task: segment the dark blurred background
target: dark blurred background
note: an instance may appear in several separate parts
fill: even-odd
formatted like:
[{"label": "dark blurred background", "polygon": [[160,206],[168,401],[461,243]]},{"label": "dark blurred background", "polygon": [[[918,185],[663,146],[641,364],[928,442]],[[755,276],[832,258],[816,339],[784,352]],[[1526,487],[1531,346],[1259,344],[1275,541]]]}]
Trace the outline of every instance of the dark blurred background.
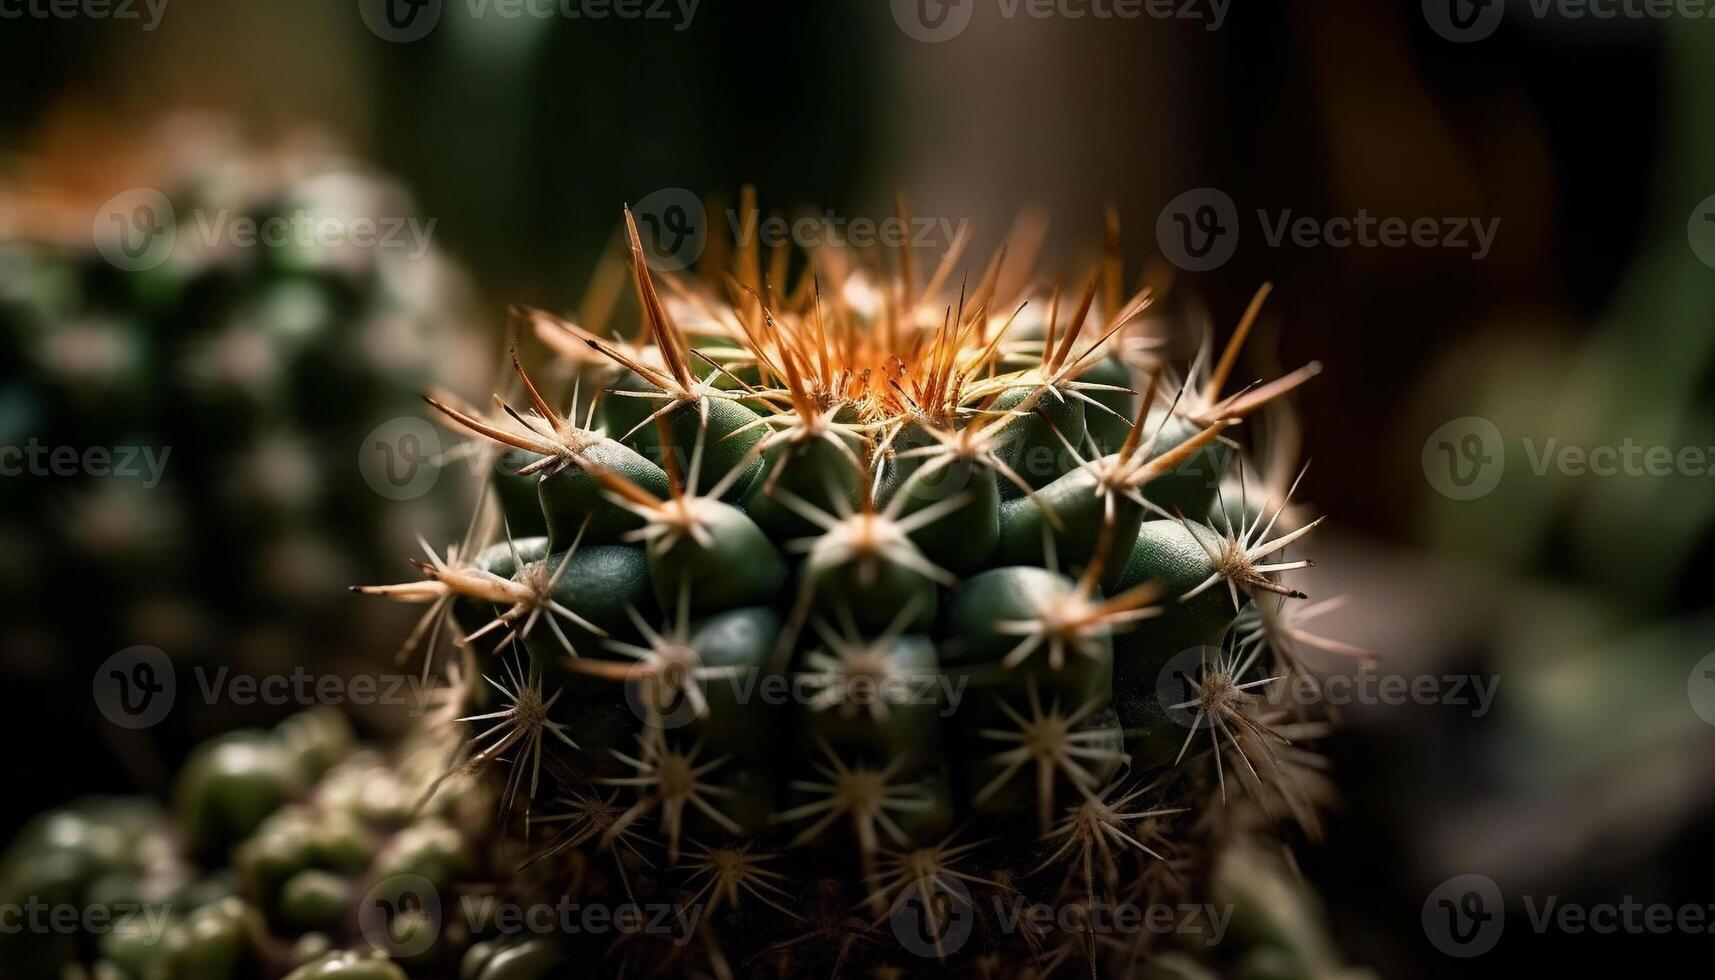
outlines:
[{"label": "dark blurred background", "polygon": [[[1211,269],[1177,269],[1172,294],[1226,334],[1261,281],[1277,284],[1255,350],[1265,365],[1321,360],[1327,370],[1299,396],[1310,468],[1300,494],[1331,519],[1308,590],[1352,599],[1323,630],[1376,652],[1381,674],[1497,680],[1494,706],[1352,704],[1330,749],[1346,801],[1299,863],[1324,894],[1347,958],[1392,977],[1620,968],[1651,952],[1702,953],[1707,936],[1535,932],[1520,899],[1710,906],[1715,685],[1699,665],[1715,648],[1715,485],[1708,468],[1606,476],[1531,466],[1543,446],[1715,447],[1715,163],[1715,22],[1678,13],[1597,18],[1563,5],[1355,0],[1176,0],[1173,16],[1035,16],[995,2],[739,3],[705,0],[683,19],[503,18],[451,0],[426,37],[402,43],[368,28],[357,0],[283,4],[168,0],[157,27],[87,18],[0,18],[0,143],[4,172],[52,178],[68,118],[102,135],[69,154],[84,169],[115,163],[163,117],[187,110],[222,112],[263,134],[308,127],[409,187],[436,240],[476,286],[470,329],[497,343],[507,302],[576,309],[625,204],[674,187],[728,202],[753,183],[768,207],[886,216],[903,190],[915,214],[969,221],[981,256],[1027,207],[1048,212],[1047,266],[1092,256],[1109,205],[1120,217],[1129,278],[1172,267],[1176,255],[1157,225],[1185,192],[1213,188],[1233,202],[1240,229],[1230,259]],[[23,668],[6,652],[4,734],[19,747],[0,830],[75,792],[146,785],[174,759],[171,732],[117,732],[88,706],[88,664]],[[1394,247],[1268,242],[1268,224],[1291,216],[1470,220],[1496,229],[1488,250],[1451,240]],[[1425,935],[1424,903],[1445,879],[1482,873],[1507,895],[1507,930],[1492,953],[1471,959],[1446,957]],[[1480,497],[1441,470],[1440,442],[1462,448],[1477,437]],[[966,25],[939,41],[925,11]],[[355,453],[344,452],[329,479],[354,479]],[[186,737],[229,720],[185,719]]]}]

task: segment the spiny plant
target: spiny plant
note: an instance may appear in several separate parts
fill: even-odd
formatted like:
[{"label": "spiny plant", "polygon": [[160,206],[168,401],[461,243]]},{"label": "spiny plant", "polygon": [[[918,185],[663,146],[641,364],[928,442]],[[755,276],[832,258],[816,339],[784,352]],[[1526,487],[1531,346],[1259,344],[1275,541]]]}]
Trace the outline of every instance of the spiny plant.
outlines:
[{"label": "spiny plant", "polygon": [[[48,662],[80,663],[141,641],[190,659],[278,663],[305,644],[337,645],[346,617],[325,583],[382,573],[415,529],[440,536],[460,523],[441,495],[392,501],[356,477],[366,435],[390,420],[414,415],[417,393],[434,380],[458,386],[473,304],[462,274],[435,248],[367,247],[290,233],[247,244],[215,234],[331,221],[384,223],[413,213],[399,186],[310,139],[252,139],[229,120],[174,117],[153,128],[118,119],[50,137],[0,172],[0,445],[101,453],[106,463],[38,470],[0,481],[0,607],[4,642]],[[109,217],[176,229],[170,252],[149,268],[132,268],[96,246]],[[177,219],[152,211],[105,214],[126,188],[160,188]],[[53,629],[56,622],[78,622],[76,632]]]},{"label": "spiny plant", "polygon": [[[434,604],[465,670],[514,681],[466,689],[477,725],[495,725],[473,738],[456,772],[488,773],[500,790],[502,832],[537,853],[524,894],[538,901],[709,900],[710,914],[686,944],[637,934],[608,950],[625,971],[684,970],[717,977],[847,970],[1038,972],[1074,953],[1090,970],[1141,970],[1165,951],[1152,943],[1052,937],[1065,951],[995,916],[1002,895],[1034,902],[1145,903],[1205,895],[1210,870],[1235,838],[1314,829],[1326,796],[1318,758],[1306,743],[1323,732],[1302,710],[1286,714],[1268,698],[1309,649],[1362,653],[1310,633],[1287,610],[1306,598],[1282,576],[1311,566],[1295,553],[1321,520],[1306,520],[1289,502],[1298,482],[1273,458],[1265,482],[1242,448],[1242,422],[1261,410],[1286,413],[1284,398],[1320,370],[1307,365],[1281,377],[1232,385],[1268,288],[1261,290],[1217,359],[1208,340],[1184,371],[1169,364],[1151,290],[1126,295],[1120,281],[1117,222],[1099,270],[1064,302],[1060,283],[1030,283],[1003,247],[973,281],[957,276],[964,238],[924,278],[909,253],[877,258],[823,247],[802,258],[740,242],[729,268],[683,277],[653,270],[635,221],[625,213],[628,266],[641,316],[635,332],[521,308],[515,322],[555,353],[556,398],[513,354],[519,402],[486,413],[432,399],[447,422],[515,462],[493,480],[491,532],[467,539],[461,568],[422,565],[426,581],[359,591]],[[536,711],[507,714],[516,672],[508,657],[528,660]],[[577,831],[543,838],[544,815],[572,799]],[[926,949],[897,934],[908,915],[934,908]],[[950,914],[972,913],[982,933],[971,943],[943,935]]]},{"label": "spiny plant", "polygon": [[[133,980],[247,977],[526,980],[583,972],[628,976],[974,976],[1331,977],[1340,969],[1311,904],[1263,854],[1318,832],[1332,790],[1314,743],[1328,732],[1316,710],[1273,698],[1285,673],[1309,671],[1312,652],[1362,653],[1311,632],[1298,551],[1317,525],[1290,502],[1301,468],[1278,449],[1258,468],[1239,437],[1255,412],[1278,413],[1315,365],[1276,381],[1231,386],[1261,296],[1216,359],[1204,351],[1182,372],[1167,360],[1176,341],[1149,291],[1124,294],[1115,221],[1100,269],[1063,304],[1059,285],[1029,281],[1030,257],[1003,249],[971,278],[957,279],[962,238],[926,277],[908,254],[873,256],[819,248],[800,259],[741,243],[730,265],[697,278],[658,274],[628,213],[627,262],[641,320],[634,331],[520,308],[515,323],[554,353],[535,373],[513,354],[511,393],[484,410],[435,392],[428,403],[487,465],[488,487],[462,541],[422,545],[417,580],[354,589],[424,610],[403,651],[425,674],[445,677],[412,752],[390,762],[366,754],[327,772],[349,749],[283,733],[215,743],[192,760],[180,785],[180,840],[142,849],[107,845],[109,816],[74,807],[20,843],[0,881],[97,900],[103,874],[141,881],[126,851],[238,867],[237,882],[204,884],[156,944],[84,943],[68,952],[97,976]],[[1116,908],[1204,906],[1233,924],[1186,920],[1170,931],[1113,928]],[[556,912],[549,927],[507,927],[494,908]],[[564,910],[601,910],[606,928],[567,927]],[[161,833],[159,821],[140,819],[115,833]]]},{"label": "spiny plant", "polygon": [[[450,973],[445,950],[472,942],[460,926],[444,932],[431,893],[496,899],[494,860],[510,874],[518,855],[494,850],[491,818],[496,805],[485,786],[465,780],[419,805],[451,758],[450,731],[425,730],[389,755],[356,746],[348,724],[330,708],[291,717],[273,730],[232,731],[195,749],[178,775],[170,810],[139,799],[91,798],[45,815],[23,828],[0,859],[0,901],[20,916],[0,937],[0,962],[7,977],[100,980],[231,980],[285,976],[387,980]],[[360,908],[393,910],[384,920]]]}]

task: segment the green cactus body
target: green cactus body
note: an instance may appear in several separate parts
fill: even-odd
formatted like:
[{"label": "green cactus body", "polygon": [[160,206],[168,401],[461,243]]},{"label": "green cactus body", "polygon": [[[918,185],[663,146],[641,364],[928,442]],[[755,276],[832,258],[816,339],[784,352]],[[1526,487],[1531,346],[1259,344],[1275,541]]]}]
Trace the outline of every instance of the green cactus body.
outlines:
[{"label": "green cactus body", "polygon": [[1100,454],[1106,455],[1118,451],[1138,413],[1139,397],[1129,389],[1132,382],[1131,371],[1119,357],[1111,355],[1097,361],[1080,376],[1080,380],[1118,390],[1092,390],[1088,396],[1108,410],[1104,411],[1093,406],[1086,408],[1086,429]]},{"label": "green cactus body", "polygon": [[[1038,387],[1014,388],[1002,394],[992,406],[993,411],[1025,413],[1010,425],[1005,434],[1006,442],[999,452],[1001,458],[1033,488],[1044,487],[1072,470],[1078,459],[1066,446],[1083,447],[1087,427],[1085,406],[1048,384]],[[1009,496],[1020,492],[1019,487],[1002,487],[1003,494]]]},{"label": "green cactus body", "polygon": [[[42,194],[69,213],[39,226],[81,228],[73,241],[11,231],[37,227],[26,213],[0,237],[0,430],[18,426],[6,445],[76,448],[76,466],[4,483],[0,539],[40,556],[37,579],[0,586],[5,624],[54,640],[65,664],[91,665],[125,646],[148,642],[186,663],[211,663],[287,636],[293,644],[351,652],[360,643],[326,585],[392,569],[410,528],[439,540],[456,529],[459,480],[434,478],[437,434],[416,415],[416,393],[431,382],[469,388],[470,287],[438,251],[289,244],[200,248],[189,232],[192,211],[269,223],[296,214],[382,217],[409,214],[409,203],[388,180],[323,150],[245,143],[235,122],[219,121],[201,153],[183,153],[184,120],[167,120],[126,149],[138,157],[179,163],[131,176],[163,192],[180,216],[176,247],[157,265],[136,270],[109,263],[88,233],[106,195]],[[46,584],[73,581],[104,596],[97,606]],[[48,157],[36,165],[52,177],[64,162]]]},{"label": "green cactus body", "polygon": [[813,536],[818,529],[814,523],[797,510],[805,504],[826,513],[834,512],[836,500],[851,500],[861,479],[853,446],[840,447],[818,436],[798,441],[781,441],[762,454],[761,476],[753,482],[744,500],[745,510],[772,540],[785,541]]},{"label": "green cactus body", "polygon": [[998,474],[983,459],[953,458],[939,466],[918,466],[900,484],[897,492],[904,502],[898,514],[905,519],[943,501],[962,500],[955,511],[914,531],[910,537],[928,560],[954,574],[966,575],[987,567],[1001,541],[1003,505]]},{"label": "green cactus body", "polygon": [[[587,540],[596,544],[613,542],[642,525],[641,520],[605,498],[600,482],[588,472],[591,467],[615,471],[650,492],[663,495],[668,491],[665,471],[627,446],[610,440],[602,440],[581,448],[578,460],[539,481],[539,512],[552,542],[563,548],[583,529]],[[590,523],[586,530],[583,526],[586,518]]]},{"label": "green cactus body", "polygon": [[[652,840],[664,857],[652,880],[732,881],[751,928],[711,932],[712,942],[753,944],[770,931],[774,866],[830,879],[828,894],[876,916],[901,895],[886,883],[948,872],[955,854],[995,871],[1022,868],[1007,848],[1037,849],[1070,882],[1093,888],[1149,868],[1153,847],[1095,859],[1103,829],[1147,790],[1161,817],[1206,805],[1214,759],[1184,752],[1194,731],[1160,696],[1163,670],[1188,645],[1223,646],[1241,606],[1261,592],[1297,595],[1273,577],[1308,563],[1277,560],[1301,531],[1262,542],[1262,529],[1212,530],[1218,471],[1237,451],[1228,417],[1168,412],[1156,370],[1145,388],[1108,346],[1143,302],[1136,300],[1098,328],[1092,285],[1070,326],[1047,323],[1040,342],[987,343],[982,322],[929,326],[897,349],[815,328],[812,308],[733,308],[734,332],[681,303],[696,330],[675,328],[633,239],[633,264],[650,344],[620,348],[594,337],[587,344],[623,366],[624,413],[609,402],[609,427],[631,423],[623,440],[664,466],[641,475],[617,464],[590,469],[602,495],[541,492],[551,528],[580,528],[585,537],[574,549],[556,532],[544,568],[564,549],[582,566],[603,506],[628,512],[623,539],[642,541],[643,570],[577,571],[553,592],[558,606],[601,624],[606,634],[572,656],[540,624],[523,635],[529,666],[505,669],[507,698],[481,704],[494,727],[469,737],[469,753],[496,769],[506,813],[567,799],[590,828],[580,859],[612,866],[611,847]],[[1190,672],[1203,709],[1236,725],[1260,712],[1239,660],[1223,656]],[[507,957],[548,956],[522,944],[481,945],[466,957],[466,976],[489,977]],[[715,386],[687,369],[696,360],[740,367],[745,382]],[[503,444],[527,446],[531,437],[516,428],[483,432]],[[957,826],[1011,845],[962,845]],[[642,425],[637,403],[667,407],[659,424]],[[540,419],[557,420],[519,367]],[[844,316],[865,304],[859,287]],[[517,746],[505,763],[491,748]]]},{"label": "green cactus body", "polygon": [[699,614],[743,606],[773,603],[781,592],[788,571],[779,551],[749,516],[737,508],[709,499],[698,504],[702,526],[707,529],[707,542],[699,542],[693,535],[681,535],[671,540],[653,542],[648,548],[649,571],[662,608],[670,608],[681,592],[688,595],[692,611]]}]

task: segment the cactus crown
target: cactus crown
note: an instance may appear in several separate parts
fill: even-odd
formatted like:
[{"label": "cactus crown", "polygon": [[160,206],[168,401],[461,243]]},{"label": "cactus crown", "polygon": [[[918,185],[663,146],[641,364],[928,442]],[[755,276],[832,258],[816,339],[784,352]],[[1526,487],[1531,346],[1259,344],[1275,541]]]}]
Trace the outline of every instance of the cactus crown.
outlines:
[{"label": "cactus crown", "polygon": [[[1104,263],[1072,302],[1011,294],[1004,247],[975,282],[954,283],[963,237],[925,279],[905,251],[891,265],[829,248],[811,252],[794,280],[783,252],[764,259],[754,242],[701,281],[655,272],[627,210],[629,264],[643,324],[630,338],[529,309],[514,315],[552,350],[570,401],[562,410],[512,355],[525,405],[492,417],[431,397],[448,424],[511,460],[489,477],[504,530],[419,564],[423,582],[361,590],[431,607],[412,644],[450,617],[462,672],[490,683],[460,687],[466,733],[452,773],[495,770],[504,833],[525,855],[519,891],[616,900],[635,889],[707,906],[688,953],[664,943],[627,943],[623,954],[649,966],[694,963],[721,977],[742,961],[783,973],[816,972],[856,959],[877,968],[923,967],[886,927],[903,904],[973,906],[984,928],[965,950],[939,942],[926,954],[951,966],[994,967],[1013,946],[1039,967],[1066,955],[990,916],[984,894],[1073,903],[1170,901],[1202,890],[1225,841],[1315,821],[1306,750],[1266,700],[1277,670],[1297,670],[1305,648],[1357,652],[1296,627],[1286,609],[1305,595],[1279,577],[1311,563],[1285,554],[1316,527],[1286,507],[1292,486],[1245,489],[1239,423],[1315,375],[1315,365],[1223,395],[1269,289],[1263,287],[1214,365],[1205,350],[1176,383],[1147,289],[1123,296],[1115,223]],[[1161,953],[1154,943],[1086,940],[1079,952],[1093,964],[1131,969]],[[1171,686],[1182,652],[1224,646]],[[810,909],[792,900],[792,882],[818,882]]]}]

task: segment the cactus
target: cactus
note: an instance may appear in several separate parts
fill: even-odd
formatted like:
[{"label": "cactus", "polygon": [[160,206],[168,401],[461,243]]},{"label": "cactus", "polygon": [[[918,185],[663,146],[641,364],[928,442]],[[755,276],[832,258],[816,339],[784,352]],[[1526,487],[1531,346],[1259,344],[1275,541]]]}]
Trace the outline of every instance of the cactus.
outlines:
[{"label": "cactus", "polygon": [[[418,580],[354,590],[424,608],[405,649],[446,681],[410,766],[351,763],[315,780],[330,757],[313,737],[239,735],[203,748],[180,779],[180,853],[237,867],[237,884],[195,911],[216,967],[125,966],[131,950],[97,950],[114,977],[236,977],[231,957],[298,978],[546,978],[568,971],[685,976],[970,975],[1327,976],[1339,965],[1312,912],[1269,905],[1286,887],[1251,854],[1272,837],[1316,837],[1331,791],[1311,744],[1326,731],[1315,711],[1269,698],[1281,674],[1302,672],[1309,649],[1362,653],[1308,631],[1287,575],[1309,565],[1295,551],[1317,526],[1288,503],[1296,482],[1245,464],[1241,420],[1308,380],[1316,366],[1229,394],[1239,347],[1260,309],[1260,295],[1222,355],[1176,374],[1148,342],[1150,293],[1123,298],[1115,251],[1074,303],[1002,294],[999,255],[975,285],[949,290],[956,250],[926,279],[906,259],[888,276],[841,255],[814,254],[798,281],[764,280],[756,249],[739,248],[724,297],[651,270],[628,212],[629,260],[643,324],[629,339],[528,309],[517,318],[555,352],[556,392],[514,352],[517,402],[487,413],[435,394],[428,403],[500,466],[463,541],[425,549]],[[463,900],[473,894],[528,911],[601,910],[605,928],[503,928]],[[1114,909],[1208,909],[1208,919],[1113,930]],[[386,787],[379,813],[362,810],[364,772]],[[1224,933],[1235,908],[1245,930]]]},{"label": "cactus", "polygon": [[[569,382],[558,405],[513,354],[521,402],[491,415],[432,399],[448,421],[524,464],[494,488],[501,517],[460,545],[468,563],[427,556],[423,581],[358,591],[431,605],[426,621],[450,617],[463,637],[457,662],[496,683],[463,691],[470,717],[459,775],[493,772],[504,833],[540,848],[538,894],[622,901],[573,880],[565,865],[601,864],[653,893],[709,901],[689,951],[648,937],[615,947],[641,968],[696,967],[718,977],[751,962],[782,974],[815,973],[855,961],[878,967],[972,966],[1030,950],[1031,939],[987,917],[997,894],[1061,902],[1160,902],[1197,894],[1237,826],[1296,824],[1313,833],[1326,790],[1309,747],[1321,723],[1266,698],[1282,671],[1302,673],[1305,648],[1362,653],[1304,630],[1289,610],[1306,596],[1280,577],[1312,563],[1288,554],[1318,526],[1288,504],[1296,480],[1258,480],[1235,437],[1243,420],[1315,376],[1318,365],[1230,391],[1237,355],[1267,293],[1260,292],[1219,359],[1200,355],[1183,375],[1122,341],[1143,331],[1148,291],[1123,301],[1114,260],[1070,302],[1023,303],[998,291],[1000,255],[976,284],[948,292],[956,251],[925,281],[906,259],[892,277],[822,254],[796,282],[764,281],[757,252],[739,248],[724,295],[655,272],[628,212],[629,260],[643,323],[627,340],[532,309],[516,315],[558,354],[554,375]],[[903,950],[886,923],[946,900],[977,915],[983,934],[960,949]],[[1081,958],[1116,970],[1153,960],[1150,942],[1112,948],[1087,936]],[[563,820],[568,797],[582,816],[570,837],[539,840],[542,822]],[[1162,703],[1163,671],[1187,671],[1184,702]]]},{"label": "cactus", "polygon": [[[340,643],[351,618],[330,598],[326,582],[388,568],[416,532],[457,523],[443,496],[391,501],[356,477],[366,434],[389,420],[413,415],[416,393],[433,379],[455,385],[470,298],[460,275],[438,251],[327,243],[295,234],[246,246],[207,231],[285,219],[388,221],[412,215],[399,187],[314,144],[247,142],[221,120],[171,119],[121,151],[80,139],[10,173],[0,229],[0,446],[43,451],[36,468],[8,453],[0,532],[0,586],[9,643],[29,647],[33,638],[74,646],[65,662],[85,662],[141,640],[188,659]],[[177,214],[171,252],[134,269],[98,248],[105,198],[119,187],[53,189],[89,159],[159,162],[123,169],[121,178],[161,189]],[[52,470],[54,452],[77,454],[76,472]],[[90,450],[104,454],[100,471],[81,465]],[[49,624],[78,621],[76,637]]]},{"label": "cactus", "polygon": [[[414,804],[438,775],[449,748],[423,736],[391,758],[355,746],[349,726],[329,708],[289,718],[274,730],[235,731],[201,746],[186,763],[175,788],[171,816],[145,800],[93,798],[43,816],[22,831],[0,859],[0,904],[20,912],[0,939],[0,955],[11,977],[87,976],[124,980],[207,980],[273,976],[395,979],[406,976],[394,956],[414,970],[457,967],[435,959],[464,936],[442,945],[413,943],[410,929],[423,929],[421,908],[387,900],[401,881],[442,889],[483,887],[486,821],[482,787],[464,786],[424,808]],[[352,918],[352,910],[366,902],[375,909],[397,908],[397,916]],[[77,929],[54,928],[52,915],[78,911]],[[330,938],[349,931],[361,940],[350,949],[336,948]],[[62,972],[77,963],[94,965],[92,974]]]}]

